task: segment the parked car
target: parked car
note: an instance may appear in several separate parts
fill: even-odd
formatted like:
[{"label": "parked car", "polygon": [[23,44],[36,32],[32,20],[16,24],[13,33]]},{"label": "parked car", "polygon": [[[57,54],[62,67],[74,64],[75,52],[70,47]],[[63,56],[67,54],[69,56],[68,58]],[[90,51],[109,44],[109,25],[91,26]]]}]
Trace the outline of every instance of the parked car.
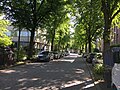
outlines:
[{"label": "parked car", "polygon": [[65,51],[64,55],[66,56],[70,55],[70,52],[69,51]]},{"label": "parked car", "polygon": [[84,58],[88,58],[86,57],[90,54],[86,53],[83,53],[82,56]]},{"label": "parked car", "polygon": [[48,61],[53,60],[54,56],[52,52],[48,51],[41,51],[38,55],[37,61]]},{"label": "parked car", "polygon": [[113,47],[112,49],[113,55],[114,67],[113,65],[112,72],[112,86],[113,90],[120,90],[120,47]]},{"label": "parked car", "polygon": [[60,55],[61,58],[64,57],[64,51],[63,53],[61,50]]},{"label": "parked car", "polygon": [[61,53],[57,51],[53,51],[54,57],[54,59],[59,59],[61,57]]},{"label": "parked car", "polygon": [[97,54],[91,53],[88,55],[87,56],[86,61],[89,63],[93,63],[93,60],[95,63],[95,55]]},{"label": "parked car", "polygon": [[112,86],[113,90],[120,90],[120,61],[119,59],[119,63],[115,63],[113,68],[112,69]]}]

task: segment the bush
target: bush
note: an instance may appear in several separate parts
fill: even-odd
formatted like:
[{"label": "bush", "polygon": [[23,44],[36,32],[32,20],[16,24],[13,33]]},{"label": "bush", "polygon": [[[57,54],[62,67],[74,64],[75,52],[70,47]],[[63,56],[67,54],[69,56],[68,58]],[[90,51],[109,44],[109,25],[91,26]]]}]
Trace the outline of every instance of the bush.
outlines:
[{"label": "bush", "polygon": [[[22,46],[20,46],[18,59],[21,60],[22,60],[26,59],[26,55],[27,57],[26,52]],[[15,54],[16,58],[17,57],[17,53],[18,51],[16,49]]]},{"label": "bush", "polygon": [[14,53],[11,48],[7,47],[0,47],[0,66],[8,66],[14,64]]},{"label": "bush", "polygon": [[102,75],[104,71],[104,67],[103,64],[96,64],[93,69],[94,73],[97,74]]},{"label": "bush", "polygon": [[[29,46],[24,46],[23,49],[24,49],[26,54],[28,54],[29,50]],[[33,48],[33,55],[39,54],[38,53],[38,49],[37,48]]]}]

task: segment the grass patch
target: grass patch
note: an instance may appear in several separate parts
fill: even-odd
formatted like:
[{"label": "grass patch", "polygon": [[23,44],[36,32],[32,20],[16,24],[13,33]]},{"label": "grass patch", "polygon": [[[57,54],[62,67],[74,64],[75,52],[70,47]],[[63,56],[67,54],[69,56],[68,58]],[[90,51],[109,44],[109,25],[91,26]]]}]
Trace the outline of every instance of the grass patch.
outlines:
[{"label": "grass patch", "polygon": [[93,71],[92,69],[94,75],[94,79],[97,81],[98,80],[103,80],[104,67],[103,64],[97,64],[93,67]]}]

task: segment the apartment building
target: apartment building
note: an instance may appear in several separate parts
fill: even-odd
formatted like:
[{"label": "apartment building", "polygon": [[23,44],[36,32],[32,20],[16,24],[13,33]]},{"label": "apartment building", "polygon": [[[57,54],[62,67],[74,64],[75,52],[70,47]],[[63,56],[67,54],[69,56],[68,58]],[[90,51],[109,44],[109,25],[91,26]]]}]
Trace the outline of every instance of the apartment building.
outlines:
[{"label": "apartment building", "polygon": [[[39,49],[43,49],[43,47],[46,51],[46,49],[49,50],[50,50],[50,44],[48,44],[45,36],[46,32],[47,31],[43,30],[41,31],[40,29],[36,31],[35,34],[34,42],[35,44],[35,48]],[[24,46],[28,46],[30,41],[30,37],[31,35],[30,31],[26,30],[27,29],[22,29],[22,31],[20,33],[20,45]],[[13,26],[9,26],[8,28],[9,32],[8,31],[7,35],[12,37],[12,41],[14,42],[15,47],[17,47],[18,39],[19,35],[19,31],[18,28],[14,28]]]},{"label": "apartment building", "polygon": [[110,30],[112,30],[111,37],[111,45],[118,45],[119,44],[120,46],[120,28],[117,26],[113,26],[115,27]]}]

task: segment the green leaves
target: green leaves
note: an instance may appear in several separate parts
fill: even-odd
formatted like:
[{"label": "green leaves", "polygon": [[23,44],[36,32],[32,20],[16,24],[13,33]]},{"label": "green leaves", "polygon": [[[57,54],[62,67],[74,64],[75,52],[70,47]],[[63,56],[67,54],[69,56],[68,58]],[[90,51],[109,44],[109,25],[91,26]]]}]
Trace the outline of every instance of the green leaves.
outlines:
[{"label": "green leaves", "polygon": [[74,3],[74,8],[76,8],[75,14],[76,18],[75,32],[74,39],[75,37],[75,42],[73,43],[77,43],[74,45],[78,45],[78,49],[81,45],[88,43],[89,42],[93,42],[98,36],[102,36],[101,35],[102,30],[101,30],[103,26],[103,17],[101,11],[101,4],[100,0],[80,0],[82,1],[76,0],[75,5]]},{"label": "green leaves", "polygon": [[7,46],[12,44],[12,42],[10,38],[10,36],[9,38],[6,34],[7,30],[7,26],[9,25],[9,22],[5,20],[0,20],[0,46]]},{"label": "green leaves", "polygon": [[[120,14],[119,12],[114,18],[112,21],[112,24],[117,26],[120,27],[120,22],[119,24],[120,18]],[[115,11],[114,9],[113,15],[119,11],[120,12],[119,9],[120,11],[120,2],[118,3],[117,4],[118,8],[117,6]]]}]

